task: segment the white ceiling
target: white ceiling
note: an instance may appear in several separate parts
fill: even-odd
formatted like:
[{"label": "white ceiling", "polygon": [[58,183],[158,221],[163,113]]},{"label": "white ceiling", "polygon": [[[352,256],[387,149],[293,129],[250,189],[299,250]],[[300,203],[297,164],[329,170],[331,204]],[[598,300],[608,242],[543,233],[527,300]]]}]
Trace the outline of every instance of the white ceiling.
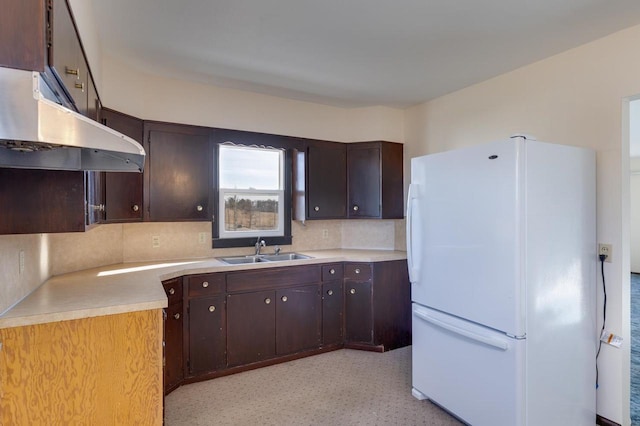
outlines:
[{"label": "white ceiling", "polygon": [[263,0],[92,0],[103,52],[154,73],[227,87],[346,107],[378,105],[404,107],[432,99],[617,31],[640,23],[640,0]]}]

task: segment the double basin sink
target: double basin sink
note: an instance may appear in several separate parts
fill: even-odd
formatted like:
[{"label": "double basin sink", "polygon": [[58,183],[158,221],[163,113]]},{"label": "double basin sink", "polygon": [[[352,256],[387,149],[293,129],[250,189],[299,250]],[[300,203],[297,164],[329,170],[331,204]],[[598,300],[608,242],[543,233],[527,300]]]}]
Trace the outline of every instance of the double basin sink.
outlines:
[{"label": "double basin sink", "polygon": [[261,255],[255,255],[241,256],[227,257],[217,258],[221,261],[228,264],[240,264],[263,263],[285,261],[311,259],[312,257],[304,255],[297,253],[281,253],[283,254]]}]

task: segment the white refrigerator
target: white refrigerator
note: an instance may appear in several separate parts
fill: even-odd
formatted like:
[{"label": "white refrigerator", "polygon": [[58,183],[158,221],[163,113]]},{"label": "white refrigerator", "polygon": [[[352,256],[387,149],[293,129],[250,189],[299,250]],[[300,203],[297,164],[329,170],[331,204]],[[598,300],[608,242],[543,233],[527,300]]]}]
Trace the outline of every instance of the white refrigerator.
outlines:
[{"label": "white refrigerator", "polygon": [[595,425],[595,361],[597,344],[596,291],[595,153],[589,149],[539,142],[521,136],[506,140],[411,159],[411,178],[407,209],[407,252],[412,294],[412,394],[419,399],[430,399],[467,423],[477,426]]}]

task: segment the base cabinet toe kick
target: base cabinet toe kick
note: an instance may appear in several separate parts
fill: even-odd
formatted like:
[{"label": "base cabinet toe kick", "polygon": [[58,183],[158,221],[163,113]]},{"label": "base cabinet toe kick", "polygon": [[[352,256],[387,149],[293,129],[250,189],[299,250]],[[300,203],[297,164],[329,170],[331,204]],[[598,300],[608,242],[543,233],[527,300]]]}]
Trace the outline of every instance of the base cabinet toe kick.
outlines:
[{"label": "base cabinet toe kick", "polygon": [[169,307],[165,310],[164,359],[164,389],[165,395],[183,384],[209,379],[346,347],[350,348],[382,352],[411,344],[411,301],[406,259],[380,262],[341,262],[189,275],[162,282],[169,301]]}]

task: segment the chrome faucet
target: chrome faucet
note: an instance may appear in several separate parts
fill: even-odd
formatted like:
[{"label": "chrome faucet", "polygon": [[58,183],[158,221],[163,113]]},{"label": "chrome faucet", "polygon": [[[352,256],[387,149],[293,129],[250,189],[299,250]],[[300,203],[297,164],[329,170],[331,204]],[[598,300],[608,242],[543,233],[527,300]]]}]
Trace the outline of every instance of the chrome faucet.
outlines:
[{"label": "chrome faucet", "polygon": [[276,245],[274,249],[274,254],[277,255],[279,254],[281,250],[280,246]]},{"label": "chrome faucet", "polygon": [[260,255],[260,252],[262,247],[266,247],[266,243],[265,241],[260,239],[260,237],[258,237],[255,244],[255,254],[256,256]]}]

